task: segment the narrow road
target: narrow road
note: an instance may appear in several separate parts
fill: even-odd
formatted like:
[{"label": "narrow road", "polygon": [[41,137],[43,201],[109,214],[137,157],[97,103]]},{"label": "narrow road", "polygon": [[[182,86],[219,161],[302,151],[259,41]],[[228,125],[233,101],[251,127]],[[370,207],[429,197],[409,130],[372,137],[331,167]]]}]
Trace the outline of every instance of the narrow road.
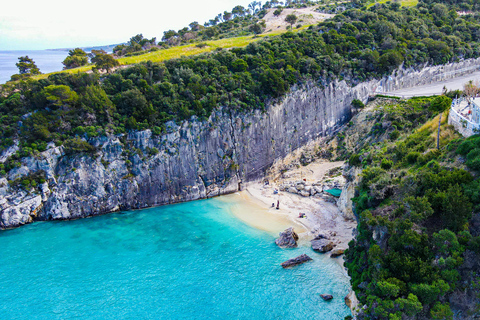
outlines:
[{"label": "narrow road", "polygon": [[471,80],[480,82],[480,71],[477,71],[471,74],[440,82],[427,85],[419,86],[383,93],[381,94],[384,95],[395,96],[403,98],[408,98],[416,96],[427,96],[438,95],[442,94],[444,86],[449,90],[463,90],[463,85]]}]

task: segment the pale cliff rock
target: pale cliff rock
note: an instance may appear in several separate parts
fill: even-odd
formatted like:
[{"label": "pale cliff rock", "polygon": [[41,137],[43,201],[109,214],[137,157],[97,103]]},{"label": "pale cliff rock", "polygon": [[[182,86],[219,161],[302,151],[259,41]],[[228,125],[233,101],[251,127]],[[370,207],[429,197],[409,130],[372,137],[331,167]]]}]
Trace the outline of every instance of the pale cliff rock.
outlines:
[{"label": "pale cliff rock", "polygon": [[340,196],[337,201],[337,205],[342,215],[346,219],[351,220],[355,220],[354,205],[352,200],[355,196],[355,190],[359,183],[360,182],[362,169],[357,167],[347,167],[347,171],[344,175],[346,179],[346,182],[342,189],[342,192]]},{"label": "pale cliff rock", "polygon": [[[41,170],[45,172],[47,183],[29,192],[9,187],[8,182],[0,182],[0,228],[14,227],[37,220],[72,219],[121,210],[135,209],[211,197],[238,191],[241,187],[241,183],[261,178],[273,163],[313,140],[333,134],[352,117],[351,100],[358,99],[365,101],[387,79],[367,81],[351,88],[345,81],[335,81],[323,87],[310,82],[301,87],[293,87],[288,95],[280,102],[268,105],[264,111],[257,110],[247,114],[233,113],[221,108],[212,113],[208,120],[201,122],[194,118],[179,125],[171,122],[166,124],[167,132],[161,136],[155,136],[148,130],[121,135],[87,139],[89,143],[98,148],[94,154],[67,155],[63,147],[57,147],[50,142],[47,150],[38,156],[21,159],[21,166],[8,172],[8,180],[13,180]],[[412,86],[430,80],[439,67],[424,68],[414,79],[404,70],[393,74],[388,81],[398,88]],[[19,148],[17,143],[0,154],[0,164]],[[348,201],[352,194],[350,188],[345,194],[345,208],[349,207]],[[316,193],[318,189],[313,188],[304,192],[305,197]],[[464,68],[467,62],[447,67],[450,69]],[[351,211],[345,215],[351,217]]]}]

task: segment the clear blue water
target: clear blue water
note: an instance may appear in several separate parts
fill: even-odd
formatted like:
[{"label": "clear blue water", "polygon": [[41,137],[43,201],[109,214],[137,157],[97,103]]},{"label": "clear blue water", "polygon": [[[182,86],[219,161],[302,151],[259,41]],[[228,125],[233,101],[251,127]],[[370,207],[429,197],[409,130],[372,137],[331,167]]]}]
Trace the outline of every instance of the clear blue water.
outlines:
[{"label": "clear blue water", "polygon": [[68,51],[52,50],[28,50],[24,51],[0,51],[0,84],[4,83],[10,79],[11,75],[18,73],[18,69],[15,64],[18,62],[18,57],[25,56],[27,55],[34,60],[42,73],[46,73],[63,70],[63,66],[62,62],[68,54]]},{"label": "clear blue water", "polygon": [[[313,252],[308,247],[286,250],[278,248],[274,243],[275,236],[244,224],[230,213],[231,204],[217,199],[212,199],[131,212],[120,213],[73,221],[36,223],[0,233],[0,314],[2,319],[276,319],[344,319],[350,312],[343,302],[349,285],[339,265],[331,259]],[[308,254],[315,260],[291,269],[282,269],[279,263],[303,253]],[[318,296],[322,293],[331,293],[335,298],[327,303]]]}]

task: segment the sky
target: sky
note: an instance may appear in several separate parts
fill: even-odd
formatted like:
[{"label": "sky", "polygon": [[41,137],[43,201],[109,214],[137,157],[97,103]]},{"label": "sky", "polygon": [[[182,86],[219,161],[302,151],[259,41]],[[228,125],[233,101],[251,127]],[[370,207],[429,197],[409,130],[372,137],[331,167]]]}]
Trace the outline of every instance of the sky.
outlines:
[{"label": "sky", "polygon": [[101,0],[85,0],[73,2],[62,0],[8,0],[1,4],[0,17],[0,50],[34,50],[64,48],[81,47],[122,43],[128,41],[132,36],[142,33],[145,38],[157,37],[160,41],[164,31],[171,29],[177,30],[186,26],[193,21],[197,21],[201,24],[213,18],[220,12],[229,11],[238,4],[247,7],[252,0],[159,0],[153,1],[143,0],[123,1]]}]

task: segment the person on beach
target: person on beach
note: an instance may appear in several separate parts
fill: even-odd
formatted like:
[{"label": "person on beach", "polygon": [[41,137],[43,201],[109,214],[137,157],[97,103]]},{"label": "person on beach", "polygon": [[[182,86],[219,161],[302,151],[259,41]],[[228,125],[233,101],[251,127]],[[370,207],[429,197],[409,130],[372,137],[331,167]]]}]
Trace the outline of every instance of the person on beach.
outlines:
[{"label": "person on beach", "polygon": [[276,209],[279,210],[279,200],[277,200],[277,205]]}]

